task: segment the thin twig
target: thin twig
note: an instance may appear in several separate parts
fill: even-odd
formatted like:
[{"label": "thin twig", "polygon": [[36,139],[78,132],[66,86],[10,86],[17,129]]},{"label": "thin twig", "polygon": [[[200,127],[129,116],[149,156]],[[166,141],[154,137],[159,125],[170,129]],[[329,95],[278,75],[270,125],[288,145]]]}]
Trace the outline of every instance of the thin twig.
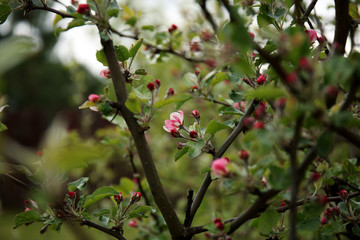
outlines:
[{"label": "thin twig", "polygon": [[24,9],[29,11],[34,10],[42,10],[52,12],[56,14],[61,16],[63,18],[76,18],[73,16],[68,14],[57,10],[47,6],[47,5],[40,7],[41,6],[32,5],[31,7]]},{"label": "thin twig", "polygon": [[81,226],[85,225],[96,229],[108,234],[120,240],[126,240],[126,239],[123,235],[118,232],[112,230],[97,224],[91,221],[84,218],[80,223]]},{"label": "thin twig", "polygon": [[[243,122],[245,118],[250,116],[255,109],[255,104],[259,101],[257,100],[253,100],[244,115],[241,119],[240,122],[232,132],[230,135],[216,153],[213,159],[216,159],[221,157],[237,137],[244,129],[244,125]],[[190,217],[190,226],[196,213],[206,193],[206,192],[212,181],[211,178],[211,174],[208,172],[205,177],[199,190],[194,199],[194,201],[191,208]]]},{"label": "thin twig", "polygon": [[[149,48],[151,48],[155,50],[155,53],[159,53],[163,52],[164,53],[168,53],[177,56],[186,60],[190,62],[197,63],[201,63],[206,61],[203,59],[197,59],[186,56],[184,53],[181,53],[176,51],[171,48],[167,48],[167,49],[157,47],[157,46],[150,43],[145,40],[143,42],[144,46],[145,45]],[[140,38],[138,36],[125,34],[118,31],[112,27],[110,27],[110,31],[120,36],[120,37],[124,37],[136,40],[139,40]]]}]

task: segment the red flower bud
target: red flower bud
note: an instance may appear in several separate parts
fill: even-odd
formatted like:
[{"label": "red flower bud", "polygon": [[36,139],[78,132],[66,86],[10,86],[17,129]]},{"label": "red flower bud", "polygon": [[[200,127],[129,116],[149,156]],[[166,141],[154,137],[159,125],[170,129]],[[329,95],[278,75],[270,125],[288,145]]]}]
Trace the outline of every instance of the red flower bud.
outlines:
[{"label": "red flower bud", "polygon": [[333,214],[333,208],[332,207],[328,207],[324,213],[324,215],[327,219],[331,218],[331,217]]},{"label": "red flower bud", "polygon": [[190,131],[189,135],[191,139],[192,138],[196,138],[198,135],[196,131]]},{"label": "red flower bud", "polygon": [[333,211],[334,215],[338,215],[336,216],[340,215],[341,212],[339,207],[335,206],[334,208],[333,206]]},{"label": "red flower bud", "polygon": [[191,42],[190,45],[190,51],[193,52],[197,52],[201,51],[201,50],[200,46],[198,42]]},{"label": "red flower bud", "polygon": [[167,96],[173,96],[175,93],[173,88],[169,88],[167,92]]},{"label": "red flower bud", "polygon": [[172,24],[170,28],[168,28],[168,32],[171,33],[173,32],[178,28],[177,25],[173,24]]},{"label": "red flower bud", "polygon": [[281,207],[283,207],[287,205],[285,202],[282,202],[281,205]]},{"label": "red flower bud", "polygon": [[339,89],[336,86],[332,85],[328,85],[325,90],[326,95],[327,95],[331,97],[336,97],[338,93]]},{"label": "red flower bud", "polygon": [[322,217],[321,220],[321,225],[323,225],[327,224],[327,220],[326,217]]},{"label": "red flower bud", "polygon": [[92,102],[96,102],[100,100],[100,97],[98,95],[94,94],[90,94],[88,98],[88,101]]},{"label": "red flower bud", "polygon": [[198,74],[199,76],[200,72],[199,70],[195,70],[194,72],[197,76]]},{"label": "red flower bud", "polygon": [[258,85],[263,85],[266,81],[266,75],[265,74],[261,74],[257,79],[256,81]]},{"label": "red flower bud", "polygon": [[37,150],[37,155],[39,156],[43,156],[43,151],[39,150],[38,152]]},{"label": "red flower bud", "polygon": [[348,194],[346,190],[345,189],[341,189],[343,190],[339,190],[341,191],[338,193],[340,196],[342,200],[346,200],[348,198]]},{"label": "red flower bud", "polygon": [[321,178],[322,174],[318,172],[312,172],[310,176],[310,181],[315,182],[319,180]]},{"label": "red flower bud", "polygon": [[161,81],[159,79],[155,79],[154,81],[156,88],[159,88],[161,85]]},{"label": "red flower bud", "polygon": [[255,36],[254,33],[250,32],[249,31],[249,35],[252,40],[253,40]]},{"label": "red flower bud", "polygon": [[79,4],[77,11],[77,12],[81,14],[86,14],[87,16],[90,12],[90,8],[89,4]]},{"label": "red flower bud", "polygon": [[136,202],[140,201],[141,197],[141,193],[140,192],[136,192],[132,194],[131,200],[132,202]]},{"label": "red flower bud", "polygon": [[222,222],[221,219],[222,218],[216,218],[212,221],[215,223]]},{"label": "red flower bud", "polygon": [[275,102],[275,106],[280,109],[283,109],[285,107],[287,99],[285,98],[280,98]]},{"label": "red flower bud", "polygon": [[137,228],[138,226],[137,221],[132,219],[131,219],[128,224],[129,226],[133,228]]},{"label": "red flower bud", "polygon": [[245,127],[249,128],[254,124],[255,120],[253,117],[246,117],[245,119],[244,117],[243,123]]},{"label": "red flower bud", "polygon": [[180,136],[180,132],[176,129],[171,129],[170,132],[171,136],[175,138],[178,138]]},{"label": "red flower bud", "polygon": [[295,84],[297,81],[297,74],[294,72],[287,74],[286,78],[286,82],[291,85]]},{"label": "red flower bud", "polygon": [[152,82],[151,82],[147,84],[147,89],[148,87],[149,91],[153,91],[155,88],[155,84]]},{"label": "red flower bud", "polygon": [[256,109],[255,108],[254,115],[255,119],[259,120],[265,117],[266,113],[266,107],[263,106],[265,105],[261,105],[259,104]]},{"label": "red flower bud", "polygon": [[239,158],[245,161],[247,161],[249,157],[249,152],[245,150],[240,150],[238,153]]},{"label": "red flower bud", "polygon": [[257,129],[264,129],[265,127],[265,123],[261,121],[256,121],[253,125],[254,128]]},{"label": "red flower bud", "polygon": [[200,114],[197,110],[193,110],[192,112],[192,116],[196,119],[199,119],[200,118]]},{"label": "red flower bud", "polygon": [[119,194],[114,196],[114,199],[118,205],[119,204],[122,202],[123,198],[122,193],[119,192]]},{"label": "red flower bud", "polygon": [[29,200],[25,200],[24,203],[25,206],[29,206],[30,205],[30,201]]},{"label": "red flower bud", "polygon": [[67,193],[67,196],[70,198],[74,198],[75,196],[75,192],[73,191],[71,191]]},{"label": "red flower bud", "polygon": [[222,231],[222,229],[223,231],[225,227],[224,226],[222,222],[219,222],[215,223],[215,224],[218,230]]},{"label": "red flower bud", "polygon": [[311,65],[309,60],[305,57],[301,57],[299,61],[299,68],[306,71],[310,72],[314,69],[313,68]]},{"label": "red flower bud", "polygon": [[197,90],[199,88],[195,85],[193,86],[192,87],[193,90]]}]

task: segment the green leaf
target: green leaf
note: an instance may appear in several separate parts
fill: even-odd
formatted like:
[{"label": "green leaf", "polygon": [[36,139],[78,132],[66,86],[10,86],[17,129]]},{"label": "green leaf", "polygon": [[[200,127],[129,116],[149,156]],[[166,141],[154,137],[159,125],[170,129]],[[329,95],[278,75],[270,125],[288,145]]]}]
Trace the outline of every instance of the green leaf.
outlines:
[{"label": "green leaf", "polygon": [[285,90],[280,88],[278,88],[271,86],[264,86],[260,87],[248,92],[246,95],[246,97],[251,99],[256,98],[267,100],[273,100],[279,98],[284,97],[287,95]]},{"label": "green leaf", "polygon": [[134,27],[138,19],[137,18],[133,16],[134,17],[130,17],[126,22],[126,24],[130,25],[130,26]]},{"label": "green leaf", "polygon": [[332,151],[333,145],[333,133],[330,131],[326,131],[320,135],[318,140],[317,149],[318,154],[322,157],[326,157]]},{"label": "green leaf", "polygon": [[112,1],[110,1],[108,8],[106,12],[109,17],[117,17],[120,10],[120,9],[116,1],[114,0]]},{"label": "green leaf", "polygon": [[143,31],[144,30],[154,31],[155,27],[152,25],[145,25],[141,27]]},{"label": "green leaf", "polygon": [[127,60],[128,58],[129,60],[130,55],[129,51],[126,46],[121,45],[117,45],[119,46],[114,46],[117,58],[120,62],[123,62]]},{"label": "green leaf", "polygon": [[220,73],[216,73],[215,77],[211,80],[211,85],[213,85],[213,86],[220,82],[221,82],[228,79],[228,78],[227,74],[223,72],[218,72]]},{"label": "green leaf", "polygon": [[27,211],[16,215],[15,218],[15,226],[12,228],[14,229],[24,224],[42,220],[40,213],[33,209],[31,209]]},{"label": "green leaf", "polygon": [[188,152],[189,148],[190,147],[186,146],[184,147],[176,153],[174,157],[175,161],[176,161],[178,160]]},{"label": "green leaf", "polygon": [[128,212],[129,218],[144,217],[146,218],[147,216],[146,217],[145,213],[150,212],[154,211],[152,210],[154,209],[150,206],[140,206],[136,207],[133,211]]},{"label": "green leaf", "polygon": [[274,19],[269,16],[269,6],[266,4],[265,4],[260,7],[258,16],[257,17],[257,22],[260,28],[263,28],[273,23]]},{"label": "green leaf", "polygon": [[138,40],[137,40],[133,46],[131,46],[129,51],[130,57],[135,57],[142,44],[143,40],[143,38],[142,38]]},{"label": "green leaf", "polygon": [[259,218],[258,225],[258,229],[260,233],[267,235],[271,232],[273,227],[275,227],[279,219],[280,215],[277,211],[277,210],[273,208],[270,208],[263,212]]},{"label": "green leaf", "polygon": [[104,198],[117,195],[120,193],[117,191],[112,187],[105,186],[97,189],[90,195],[89,195],[86,197],[85,202],[83,206],[85,208],[95,203]]},{"label": "green leaf", "polygon": [[1,122],[0,123],[0,132],[4,131],[8,129],[6,125]]},{"label": "green leaf", "polygon": [[329,236],[333,236],[337,233],[343,232],[345,229],[346,224],[344,224],[340,221],[335,221],[330,224],[324,225],[321,230],[321,234]]},{"label": "green leaf", "polygon": [[183,103],[193,98],[193,96],[189,94],[178,94],[180,95],[176,95],[164,100],[161,100],[155,103],[154,106],[156,108],[160,108],[166,105],[173,103]]},{"label": "green leaf", "polygon": [[355,226],[352,227],[352,231],[355,235],[360,237],[360,227],[355,225]]},{"label": "green leaf", "polygon": [[99,50],[96,52],[96,57],[97,61],[98,61],[104,65],[104,66],[108,66],[105,54],[103,49]]},{"label": "green leaf", "polygon": [[86,187],[87,183],[89,179],[88,177],[83,177],[75,181],[68,183],[68,190],[71,191],[75,191],[76,189],[80,189],[78,190],[83,191]]},{"label": "green leaf", "polygon": [[104,116],[108,116],[112,114],[113,110],[113,108],[111,107],[109,103],[105,102],[101,103],[98,107],[98,109]]},{"label": "green leaf", "polygon": [[218,122],[214,119],[212,120],[211,120],[207,127],[207,128],[205,132],[206,133],[212,135],[213,135],[219,131],[225,129],[230,129],[230,127],[229,126],[222,123]]},{"label": "green leaf", "polygon": [[289,175],[283,168],[273,165],[269,168],[270,170],[269,181],[273,189],[283,189],[284,187],[288,186],[290,182],[289,179]]},{"label": "green leaf", "polygon": [[4,23],[9,15],[12,11],[11,7],[10,6],[1,4],[0,7],[0,25]]},{"label": "green leaf", "polygon": [[233,100],[235,102],[239,102],[245,98],[245,96],[243,92],[236,92],[235,90],[231,90],[228,94],[231,100]]},{"label": "green leaf", "polygon": [[140,75],[147,75],[147,73],[145,69],[137,69],[135,72],[135,74]]},{"label": "green leaf", "polygon": [[120,192],[124,195],[130,194],[130,192],[134,189],[135,185],[133,181],[133,180],[130,179],[126,177],[122,177],[120,181],[120,184],[116,186],[114,186],[114,190],[115,189],[119,192]]},{"label": "green leaf", "polygon": [[128,109],[132,112],[136,114],[142,113],[141,112],[142,110],[140,101],[136,99],[132,98],[128,98],[125,104]]},{"label": "green leaf", "polygon": [[202,153],[202,149],[205,145],[205,141],[204,139],[200,139],[196,142],[191,141],[187,142],[187,146],[189,147],[189,158],[191,158],[191,159],[196,157]]}]

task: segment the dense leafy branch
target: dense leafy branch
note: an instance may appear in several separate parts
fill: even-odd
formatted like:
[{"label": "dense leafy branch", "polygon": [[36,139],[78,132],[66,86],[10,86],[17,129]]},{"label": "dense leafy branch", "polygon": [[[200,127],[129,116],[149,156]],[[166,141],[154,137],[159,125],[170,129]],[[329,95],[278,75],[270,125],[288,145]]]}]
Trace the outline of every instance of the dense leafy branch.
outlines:
[{"label": "dense leafy branch", "polygon": [[180,239],[183,234],[183,229],[172,205],[166,194],[162,185],[155,166],[149,146],[145,138],[144,132],[135,119],[133,113],[126,108],[125,103],[127,96],[125,85],[125,79],[120,69],[113,44],[112,40],[101,41],[112,77],[112,79],[119,105],[119,110],[123,117],[133,137],[143,169],[155,202],[156,203],[166,222],[173,239]]}]

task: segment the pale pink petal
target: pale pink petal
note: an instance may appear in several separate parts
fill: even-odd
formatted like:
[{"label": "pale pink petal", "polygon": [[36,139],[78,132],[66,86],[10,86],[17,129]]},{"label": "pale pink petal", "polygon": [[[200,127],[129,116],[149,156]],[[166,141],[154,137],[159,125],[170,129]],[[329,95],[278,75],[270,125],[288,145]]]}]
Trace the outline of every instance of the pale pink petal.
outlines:
[{"label": "pale pink petal", "polygon": [[163,127],[165,131],[170,132],[171,132],[172,129],[178,129],[178,128],[174,123],[174,121],[170,120],[165,120],[165,125]]}]

